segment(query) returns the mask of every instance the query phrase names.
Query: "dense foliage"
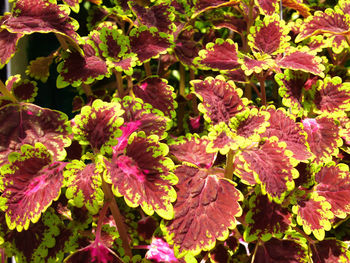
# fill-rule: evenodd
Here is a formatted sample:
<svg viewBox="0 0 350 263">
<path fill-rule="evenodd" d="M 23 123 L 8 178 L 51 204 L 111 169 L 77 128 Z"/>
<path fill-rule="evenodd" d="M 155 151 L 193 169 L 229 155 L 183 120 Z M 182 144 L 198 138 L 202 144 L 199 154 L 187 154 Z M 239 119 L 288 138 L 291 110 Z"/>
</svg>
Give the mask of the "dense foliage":
<svg viewBox="0 0 350 263">
<path fill-rule="evenodd" d="M 0 85 L 0 260 L 14 256 L 17 262 L 254 262 L 319 263 L 350 262 L 350 118 L 350 2 L 346 0 L 336 2 L 320 0 L 84 0 L 16 0 L 11 11 L 0 16 L 0 67 L 4 67 L 16 53 L 19 40 L 35 33 L 55 37 L 60 47 L 45 55 L 31 60 L 24 75 L 14 75 Z M 40 106 L 38 83 L 45 84 L 50 78 L 55 80 L 57 89 L 70 90 L 71 110 Z"/>
</svg>

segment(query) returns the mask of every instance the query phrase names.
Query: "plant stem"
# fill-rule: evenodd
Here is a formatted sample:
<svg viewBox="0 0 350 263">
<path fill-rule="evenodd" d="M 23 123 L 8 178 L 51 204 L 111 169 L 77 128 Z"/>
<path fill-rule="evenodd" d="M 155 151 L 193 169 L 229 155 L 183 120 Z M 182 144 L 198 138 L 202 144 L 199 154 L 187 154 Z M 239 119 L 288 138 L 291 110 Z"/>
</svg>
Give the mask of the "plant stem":
<svg viewBox="0 0 350 263">
<path fill-rule="evenodd" d="M 122 77 L 122 73 L 117 71 L 114 71 L 114 72 L 116 79 L 117 84 L 118 96 L 121 98 L 123 98 L 124 94 L 123 81 Z"/>
<path fill-rule="evenodd" d="M 181 62 L 179 66 L 180 78 L 179 91 L 180 95 L 184 97 L 185 99 L 185 69 L 182 63 Z"/>
<path fill-rule="evenodd" d="M 259 242 L 257 242 L 255 246 L 254 251 L 252 255 L 251 262 L 254 263 L 256 254 L 259 246 Z"/>
<path fill-rule="evenodd" d="M 208 253 L 209 253 L 208 251 L 202 259 L 200 263 L 204 263 L 207 262 L 208 258 Z"/>
<path fill-rule="evenodd" d="M 103 207 L 100 212 L 98 221 L 96 231 L 95 233 L 95 237 L 98 241 L 101 237 L 101 231 L 103 223 L 103 220 L 106 215 L 108 207 L 110 202 L 105 202 Z"/>
<path fill-rule="evenodd" d="M 87 97 L 88 96 L 92 96 L 93 94 L 93 93 L 90 86 L 86 84 L 82 84 L 82 86 L 83 90 Z"/>
<path fill-rule="evenodd" d="M 247 25 L 246 32 L 242 34 L 241 33 L 242 41 L 242 47 L 244 52 L 249 52 L 248 38 L 246 37 L 249 35 L 251 26 L 252 26 L 254 21 L 253 20 L 253 14 L 254 0 L 250 0 L 248 6 L 248 16 L 245 15 L 245 17 Z"/>
<path fill-rule="evenodd" d="M 261 97 L 261 96 L 260 92 L 254 83 L 250 82 L 249 85 L 249 86 L 253 87 L 254 91 L 257 93 L 258 97 L 262 98 Z M 249 99 L 248 96 L 247 98 Z"/>
<path fill-rule="evenodd" d="M 68 37 L 64 37 L 64 36 L 57 33 L 55 33 L 55 35 L 61 46 L 64 50 L 68 50 L 68 49 L 72 51 L 70 47 L 70 46 L 72 47 L 78 52 L 79 52 L 82 56 L 84 52 L 83 51 L 77 43 Z"/>
<path fill-rule="evenodd" d="M 145 62 L 144 65 L 145 72 L 147 77 L 151 76 L 152 74 L 150 63 L 151 62 Z"/>
<path fill-rule="evenodd" d="M 252 99 L 252 85 L 246 85 L 244 91 L 244 96 L 250 100 Z"/>
<path fill-rule="evenodd" d="M 190 80 L 194 80 L 195 78 L 195 71 L 194 70 L 190 68 L 189 72 L 190 76 Z"/>
<path fill-rule="evenodd" d="M 0 248 L 1 256 L 1 263 L 5 263 L 5 260 L 7 263 L 7 256 L 5 254 L 4 248 Z"/>
<path fill-rule="evenodd" d="M 232 149 L 230 149 L 227 155 L 226 159 L 225 174 L 224 172 L 225 178 L 232 180 L 233 174 L 233 160 L 234 154 Z"/>
<path fill-rule="evenodd" d="M 260 94 L 261 96 L 262 104 L 266 106 L 267 104 L 266 97 L 266 93 L 265 78 L 264 76 L 260 76 L 262 77 L 258 77 L 260 84 L 260 90 L 261 94 Z"/>
<path fill-rule="evenodd" d="M 297 227 L 292 227 L 293 229 L 294 230 L 299 233 L 308 240 L 309 243 L 314 244 L 314 240 L 312 240 L 309 236 L 304 233 L 305 232 L 301 230 Z"/>
<path fill-rule="evenodd" d="M 133 83 L 132 78 L 131 76 L 126 76 L 127 80 L 127 90 L 126 94 L 127 94 L 131 91 L 133 87 Z"/>
<path fill-rule="evenodd" d="M 1 80 L 0 81 L 0 91 L 4 96 L 9 97 L 10 100 L 14 103 L 18 103 L 17 99 L 13 96 L 13 94 L 9 91 Z"/>
<path fill-rule="evenodd" d="M 192 100 L 191 98 L 192 105 L 192 109 L 195 116 L 198 116 L 199 114 L 198 108 L 197 97 L 195 96 L 193 96 Z M 190 80 L 190 81 L 195 79 L 195 74 L 194 70 L 190 68 L 189 74 Z"/>
<path fill-rule="evenodd" d="M 312 245 L 317 253 L 317 250 L 315 246 L 315 241 L 312 239 L 301 230 L 297 227 L 292 227 L 293 229 L 294 230 L 299 233 L 305 238 L 306 238 L 308 242 L 309 256 L 311 262 L 311 254 L 310 254 L 311 252 L 310 245 Z M 319 257 L 318 254 L 317 256 Z"/>
<path fill-rule="evenodd" d="M 122 245 L 124 249 L 126 255 L 130 257 L 130 259 L 132 258 L 132 254 L 131 249 L 129 244 L 129 240 L 127 232 L 125 223 L 123 221 L 122 217 L 110 186 L 105 182 L 103 178 L 102 179 L 102 187 L 105 197 L 105 202 L 109 202 L 109 207 L 117 227 L 120 237 L 122 241 Z"/>
</svg>

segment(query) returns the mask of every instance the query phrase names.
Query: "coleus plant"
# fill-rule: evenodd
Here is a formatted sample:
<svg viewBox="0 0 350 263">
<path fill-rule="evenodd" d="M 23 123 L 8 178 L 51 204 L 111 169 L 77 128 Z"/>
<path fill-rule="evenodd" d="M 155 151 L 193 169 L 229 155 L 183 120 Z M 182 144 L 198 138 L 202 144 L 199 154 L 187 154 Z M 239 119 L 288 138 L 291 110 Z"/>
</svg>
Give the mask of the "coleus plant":
<svg viewBox="0 0 350 263">
<path fill-rule="evenodd" d="M 0 68 L 4 67 L 16 53 L 19 39 L 35 33 L 55 35 L 59 48 L 28 62 L 26 75 L 14 75 L 0 82 L 0 257 L 2 262 L 13 256 L 17 262 L 143 262 L 350 262 L 349 242 L 350 186 L 350 78 L 348 69 L 350 58 L 350 4 L 345 0 L 335 2 L 316 0 L 207 0 L 97 1 L 16 0 L 11 11 L 0 16 Z M 54 80 L 58 89 L 70 89 L 72 109 L 43 108 L 40 104 L 38 82 L 47 83 L 48 79 Z M 79 25 L 87 28 L 87 32 L 79 31 Z"/>
</svg>

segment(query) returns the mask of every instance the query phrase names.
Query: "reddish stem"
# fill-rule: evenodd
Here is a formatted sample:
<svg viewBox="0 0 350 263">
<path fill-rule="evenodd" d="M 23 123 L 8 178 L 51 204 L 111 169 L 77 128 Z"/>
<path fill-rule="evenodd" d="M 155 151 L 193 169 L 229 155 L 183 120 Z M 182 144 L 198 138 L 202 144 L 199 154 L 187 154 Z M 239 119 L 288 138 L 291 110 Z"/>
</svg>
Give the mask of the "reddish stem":
<svg viewBox="0 0 350 263">
<path fill-rule="evenodd" d="M 90 86 L 86 84 L 82 84 L 83 92 L 84 90 L 85 95 L 89 96 L 88 97 L 93 95 L 93 93 Z"/>
<path fill-rule="evenodd" d="M 250 82 L 249 85 L 251 87 L 253 87 L 254 91 L 257 93 L 258 97 L 262 98 L 261 97 L 261 93 L 260 92 L 254 83 Z M 247 97 L 248 99 L 250 98 L 248 97 Z"/>
<path fill-rule="evenodd" d="M 119 209 L 117 204 L 110 186 L 105 182 L 103 178 L 102 179 L 102 187 L 105 197 L 105 202 L 109 203 L 109 207 L 117 227 L 120 237 L 122 241 L 122 245 L 124 249 L 126 255 L 132 258 L 132 254 L 131 249 L 129 244 L 129 240 L 125 223 L 123 221 L 122 216 Z"/>
<path fill-rule="evenodd" d="M 145 62 L 144 65 L 145 72 L 147 77 L 151 76 L 152 74 L 150 62 Z"/>
<path fill-rule="evenodd" d="M 101 236 L 101 231 L 103 223 L 103 219 L 105 218 L 108 208 L 109 204 L 109 202 L 105 202 L 103 207 L 100 212 L 99 217 L 95 234 L 95 238 L 96 240 L 100 240 Z"/>
<path fill-rule="evenodd" d="M 261 75 L 263 76 L 258 77 L 260 84 L 260 90 L 261 94 L 260 94 L 261 96 L 260 97 L 262 101 L 262 104 L 266 106 L 267 105 L 266 96 L 266 91 L 265 80 L 265 76 Z"/>
<path fill-rule="evenodd" d="M 312 239 L 303 231 L 297 227 L 293 227 L 293 230 L 297 231 L 299 233 L 308 240 L 309 243 L 314 244 L 315 241 Z"/>
<path fill-rule="evenodd" d="M 185 98 L 186 98 L 185 95 L 185 70 L 184 66 L 180 63 L 179 68 L 180 78 L 179 91 L 180 95 L 184 97 Z"/>
</svg>

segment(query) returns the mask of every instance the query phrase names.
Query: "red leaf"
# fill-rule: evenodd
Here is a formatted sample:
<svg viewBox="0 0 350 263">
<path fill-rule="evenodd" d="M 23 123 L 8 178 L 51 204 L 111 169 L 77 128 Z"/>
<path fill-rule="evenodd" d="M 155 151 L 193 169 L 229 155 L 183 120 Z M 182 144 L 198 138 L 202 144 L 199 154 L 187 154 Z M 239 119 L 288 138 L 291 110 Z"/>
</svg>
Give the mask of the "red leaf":
<svg viewBox="0 0 350 263">
<path fill-rule="evenodd" d="M 309 16 L 304 22 L 300 30 L 300 34 L 297 37 L 295 41 L 298 42 L 313 35 L 328 33 L 333 34 L 338 34 L 345 35 L 350 32 L 350 28 L 347 17 L 343 14 L 339 12 L 339 13 L 331 9 L 326 9 L 325 12 L 316 11 L 313 16 Z"/>
<path fill-rule="evenodd" d="M 36 223 L 39 219 L 42 213 L 51 205 L 52 201 L 59 197 L 63 179 L 62 171 L 66 164 L 59 162 L 51 163 L 51 156 L 43 144 L 37 143 L 34 147 L 29 145 L 22 145 L 20 154 L 16 152 L 9 155 L 9 163 L 1 167 L 2 181 L 0 186 L 2 193 L 0 203 L 2 204 L 1 209 L 5 211 L 7 224 L 10 230 L 16 228 L 18 232 L 28 229 L 30 222 Z"/>
<path fill-rule="evenodd" d="M 307 74 L 299 71 L 294 71 L 287 69 L 283 73 L 279 73 L 275 75 L 275 81 L 280 85 L 279 91 L 279 95 L 283 98 L 282 101 L 283 105 L 291 109 L 291 111 L 294 115 L 299 116 L 303 113 L 304 109 L 302 103 L 304 96 L 304 91 L 310 82 L 310 85 L 313 79 L 308 79 Z"/>
<path fill-rule="evenodd" d="M 79 86 L 83 83 L 90 84 L 97 79 L 101 79 L 105 76 L 109 76 L 109 73 L 106 62 L 98 56 L 95 55 L 95 51 L 93 47 L 87 43 L 83 47 L 85 54 L 84 56 L 77 52 L 64 52 L 62 55 L 64 61 L 58 65 L 57 70 L 60 74 L 57 80 L 57 85 L 60 89 L 70 84 L 74 86 Z"/>
<path fill-rule="evenodd" d="M 318 240 L 323 240 L 325 235 L 325 230 L 328 231 L 331 229 L 331 224 L 329 220 L 333 218 L 333 214 L 330 210 L 331 206 L 323 197 L 312 195 L 307 199 L 305 198 L 297 203 L 297 205 L 293 206 L 293 213 L 297 215 L 297 223 L 303 226 L 304 232 L 308 235 L 310 235 L 312 231 L 314 235 Z"/>
<path fill-rule="evenodd" d="M 209 142 L 208 138 L 204 137 L 200 138 L 194 135 L 191 135 L 184 138 L 182 137 L 177 140 L 173 142 L 169 145 L 170 153 L 174 155 L 180 162 L 186 162 L 194 164 L 198 167 L 205 168 L 210 168 L 213 164 L 217 154 L 211 153 L 207 153 L 206 148 Z"/>
<path fill-rule="evenodd" d="M 261 135 L 261 137 L 268 137 L 275 136 L 281 141 L 285 142 L 287 145 L 286 149 L 291 151 L 293 154 L 293 158 L 294 158 L 300 161 L 305 161 L 313 156 L 310 153 L 306 138 L 307 134 L 303 131 L 301 123 L 297 123 L 292 119 L 291 115 L 289 115 L 282 109 L 276 110 L 273 108 L 268 108 L 268 112 L 270 113 L 270 118 L 269 120 L 270 126 L 266 128 L 266 132 Z"/>
<path fill-rule="evenodd" d="M 199 52 L 199 58 L 195 59 L 195 63 L 199 63 L 203 67 L 206 69 L 221 70 L 232 70 L 239 67 L 239 64 L 237 60 L 237 52 L 238 48 L 236 43 L 229 39 L 224 41 L 223 39 L 216 39 L 215 43 L 208 43 L 205 49 Z"/>
<path fill-rule="evenodd" d="M 42 32 L 46 33 L 50 32 L 59 33 L 68 36 L 73 39 L 77 39 L 78 35 L 75 31 L 77 27 L 72 21 L 64 7 L 42 0 L 20 0 L 16 2 L 11 16 L 3 22 L 2 26 L 12 32 L 24 34 L 29 34 L 35 32 Z"/>
<path fill-rule="evenodd" d="M 346 215 L 350 213 L 350 178 L 349 167 L 345 164 L 339 164 L 336 166 L 330 162 L 329 164 L 322 167 L 319 172 L 317 172 L 315 176 L 315 180 L 318 184 L 314 187 L 314 191 L 319 195 L 324 197 L 331 205 L 331 210 L 335 216 L 342 218 L 346 218 Z"/>
<path fill-rule="evenodd" d="M 277 0 L 257 0 L 257 3 L 260 9 L 264 15 L 272 15 L 278 12 L 279 8 L 279 1 Z"/>
<path fill-rule="evenodd" d="M 156 27 L 159 32 L 164 32 L 168 34 L 172 32 L 175 28 L 175 26 L 172 22 L 173 18 L 172 16 L 175 10 L 169 4 L 163 3 L 156 4 L 148 8 L 146 8 L 140 5 L 135 1 L 131 1 L 130 4 L 132 10 L 143 25 L 147 26 L 148 28 L 152 27 Z"/>
<path fill-rule="evenodd" d="M 247 99 L 240 99 L 243 94 L 242 90 L 236 88 L 235 84 L 231 81 L 226 82 L 222 76 L 217 76 L 215 79 L 211 77 L 207 77 L 204 81 L 198 80 L 191 81 L 192 89 L 195 94 L 199 97 L 202 102 L 199 106 L 199 109 L 204 115 L 205 120 L 214 124 L 218 124 L 219 122 L 223 122 L 228 123 L 230 119 L 238 113 L 244 110 L 244 108 L 247 103 Z"/>
<path fill-rule="evenodd" d="M 136 97 L 140 98 L 146 103 L 150 104 L 156 109 L 158 109 L 164 113 L 164 115 L 172 119 L 176 116 L 175 109 L 177 107 L 177 103 L 175 100 L 176 95 L 175 95 L 173 86 L 168 85 L 167 80 L 156 77 L 151 77 L 144 80 L 138 85 L 133 87 L 133 91 Z"/>
<path fill-rule="evenodd" d="M 261 184 L 263 194 L 267 193 L 269 197 L 278 203 L 282 202 L 287 192 L 294 188 L 294 183 L 293 179 L 298 177 L 298 172 L 293 167 L 296 163 L 293 163 L 285 149 L 285 144 L 278 142 L 276 137 L 272 137 L 259 146 L 252 148 L 246 148 L 236 156 L 234 162 L 235 168 L 235 172 L 242 180 L 245 183 L 251 184 L 253 181 L 253 177 L 255 182 Z"/>
<path fill-rule="evenodd" d="M 249 210 L 246 215 L 245 220 L 247 224 L 244 234 L 244 240 L 248 242 L 253 241 L 257 239 L 265 241 L 269 240 L 273 236 L 278 235 L 284 233 L 289 227 L 292 222 L 292 216 L 288 209 L 283 207 L 278 204 L 274 202 L 269 201 L 267 197 L 259 194 L 260 195 L 254 195 L 250 198 L 249 203 Z"/>
<path fill-rule="evenodd" d="M 141 132 L 137 134 L 135 133 L 130 136 L 128 144 L 123 155 L 114 155 L 111 161 L 104 159 L 102 164 L 106 171 L 104 177 L 106 181 L 111 184 L 113 191 L 116 196 L 124 196 L 124 199 L 130 207 L 136 207 L 140 206 L 146 214 L 151 215 L 155 212 L 162 217 L 168 219 L 173 218 L 174 213 L 172 204 L 176 199 L 176 194 L 172 185 L 176 184 L 177 178 L 171 171 L 174 165 L 172 161 L 165 156 L 168 152 L 168 147 L 164 144 L 157 141 L 158 137 L 154 135 L 147 137 Z"/>
<path fill-rule="evenodd" d="M 337 240 L 333 238 L 327 238 L 327 239 L 315 243 L 315 245 L 311 246 L 312 256 L 312 258 L 313 262 L 322 263 L 348 262 L 350 261 L 350 255 L 347 244 L 346 243 L 339 240 Z"/>
<path fill-rule="evenodd" d="M 179 179 L 179 183 L 176 185 L 178 198 L 174 206 L 175 212 L 175 217 L 173 220 L 161 223 L 161 227 L 169 244 L 173 244 L 175 253 L 179 258 L 188 253 L 195 255 L 199 254 L 201 250 L 207 251 L 215 247 L 216 239 L 220 240 L 224 240 L 228 238 L 229 230 L 235 228 L 236 224 L 236 217 L 241 215 L 242 210 L 238 202 L 242 200 L 242 195 L 235 187 L 233 182 L 211 173 L 205 170 L 183 165 L 177 168 L 175 172 Z"/>
<path fill-rule="evenodd" d="M 111 146 L 115 146 L 118 142 L 117 138 L 123 134 L 120 128 L 124 121 L 121 116 L 125 112 L 121 109 L 121 105 L 117 102 L 105 102 L 99 99 L 98 99 L 93 102 L 91 106 L 85 106 L 82 108 L 81 113 L 75 116 L 74 121 L 73 131 L 75 139 L 79 141 L 80 144 L 85 145 L 90 145 L 94 151 L 100 151 L 103 153 L 107 152 L 111 154 L 112 150 Z"/>
<path fill-rule="evenodd" d="M 171 46 L 170 41 L 163 34 L 158 32 L 155 28 L 149 29 L 144 26 L 138 27 L 140 28 L 135 28 L 131 31 L 129 35 L 130 39 L 131 51 L 137 54 L 140 65 L 141 64 L 160 54 L 165 53 L 167 49 Z"/>
<path fill-rule="evenodd" d="M 11 33 L 7 30 L 3 28 L 0 32 L 0 68 L 7 64 L 16 51 L 16 47 L 18 40 L 24 35 L 17 33 Z"/>
<path fill-rule="evenodd" d="M 283 53 L 284 51 L 289 45 L 290 36 L 288 36 L 289 29 L 286 26 L 284 21 L 280 19 L 278 15 L 271 16 L 266 16 L 263 21 L 257 19 L 255 26 L 251 28 L 250 33 L 248 37 L 249 42 L 248 43 L 251 48 L 253 52 L 260 54 L 274 55 Z"/>
<path fill-rule="evenodd" d="M 91 163 L 86 166 L 81 160 L 73 160 L 71 163 L 67 164 L 64 174 L 65 179 L 64 186 L 67 187 L 66 194 L 67 199 L 69 199 L 71 204 L 80 208 L 81 207 L 85 206 L 92 214 L 96 214 L 99 210 L 100 207 L 103 202 L 104 195 L 101 188 L 101 178 L 100 171 L 96 169 L 96 165 Z"/>
<path fill-rule="evenodd" d="M 271 239 L 271 240 L 260 245 L 258 247 L 253 263 L 308 263 L 309 259 L 308 252 L 303 246 L 292 240 L 285 240 Z"/>
<path fill-rule="evenodd" d="M 19 151 L 23 144 L 33 144 L 36 142 L 40 142 L 45 145 L 48 150 L 53 156 L 54 160 L 63 160 L 67 154 L 64 148 L 70 145 L 71 141 L 69 137 L 71 130 L 70 126 L 68 122 L 68 117 L 64 114 L 60 112 L 42 108 L 33 104 L 25 103 L 20 104 L 11 104 L 1 108 L 0 113 L 0 163 L 7 161 L 8 154 L 14 151 Z"/>
<path fill-rule="evenodd" d="M 318 163 L 322 162 L 326 162 L 327 160 L 331 160 L 331 156 L 335 156 L 339 153 L 338 147 L 342 146 L 342 141 L 339 134 L 339 128 L 334 122 L 334 120 L 328 117 L 322 117 L 320 116 L 315 119 L 309 118 L 302 120 L 303 126 L 304 124 L 304 129 L 308 135 L 307 140 L 309 144 L 311 152 L 316 156 L 314 162 Z"/>
<path fill-rule="evenodd" d="M 318 82 L 317 92 L 316 92 L 314 101 L 318 109 L 322 112 L 333 113 L 337 112 L 342 114 L 342 112 L 350 110 L 350 83 L 348 82 L 342 83 L 341 77 L 336 77 L 330 78 L 329 76 Z"/>
<path fill-rule="evenodd" d="M 293 50 L 291 49 L 287 51 L 286 55 L 276 61 L 277 65 L 282 68 L 287 68 L 295 70 L 300 70 L 306 72 L 308 72 L 323 77 L 324 75 L 323 70 L 324 72 L 325 67 L 321 64 L 322 60 L 320 57 L 317 57 L 305 51 Z"/>
</svg>

